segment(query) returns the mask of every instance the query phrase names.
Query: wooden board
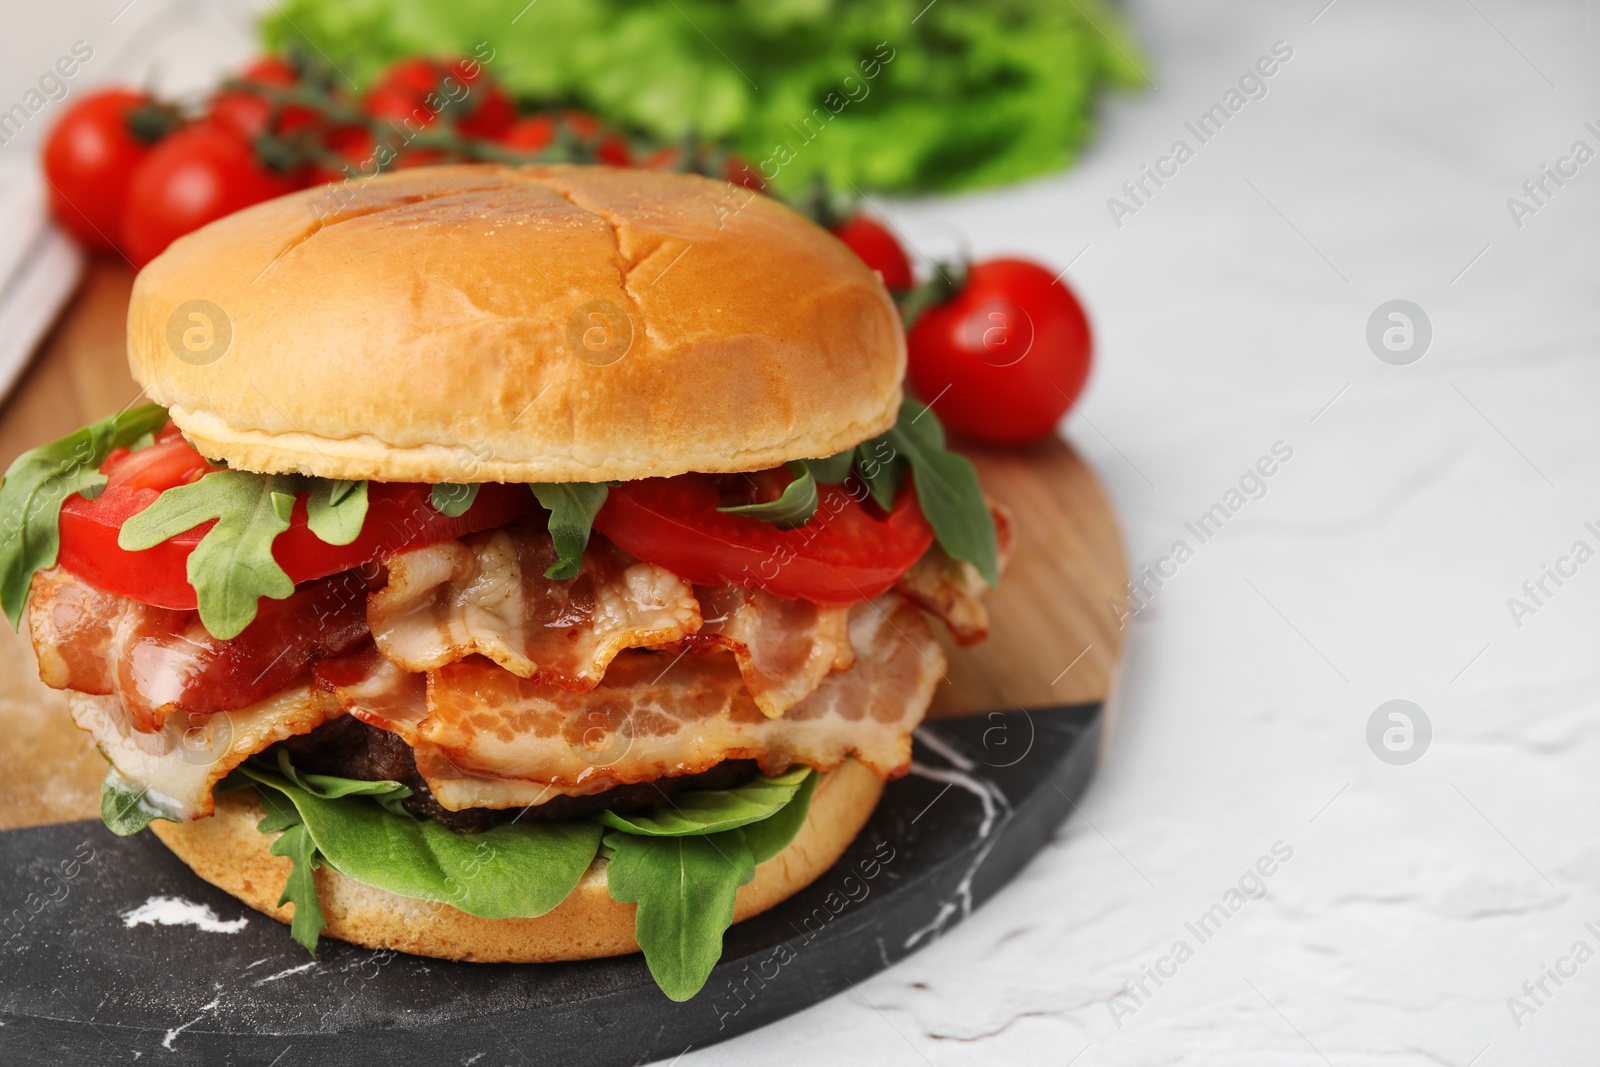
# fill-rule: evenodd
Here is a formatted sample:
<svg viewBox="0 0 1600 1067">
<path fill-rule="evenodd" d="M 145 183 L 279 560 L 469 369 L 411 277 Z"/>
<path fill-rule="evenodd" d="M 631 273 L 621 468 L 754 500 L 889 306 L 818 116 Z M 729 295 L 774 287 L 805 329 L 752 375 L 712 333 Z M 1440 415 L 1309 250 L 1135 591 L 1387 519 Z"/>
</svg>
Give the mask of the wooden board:
<svg viewBox="0 0 1600 1067">
<path fill-rule="evenodd" d="M 1123 645 L 1116 604 L 1123 603 L 1126 569 L 1114 513 L 1091 472 L 1067 445 L 1053 441 L 1022 451 L 967 450 L 978 466 L 987 493 L 1014 509 L 1018 546 L 1004 583 L 989 599 L 993 627 L 988 642 L 968 651 L 949 646 L 951 670 L 929 714 L 934 718 L 1104 702 L 1110 690 Z M 140 394 L 125 365 L 124 322 L 132 275 L 124 266 L 94 262 L 79 293 L 13 396 L 0 411 L 0 464 L 7 464 L 22 451 L 127 406 Z M 88 739 L 69 722 L 63 696 L 40 685 L 25 641 L 5 627 L 0 629 L 0 829 L 96 817 L 104 765 Z"/>
</svg>

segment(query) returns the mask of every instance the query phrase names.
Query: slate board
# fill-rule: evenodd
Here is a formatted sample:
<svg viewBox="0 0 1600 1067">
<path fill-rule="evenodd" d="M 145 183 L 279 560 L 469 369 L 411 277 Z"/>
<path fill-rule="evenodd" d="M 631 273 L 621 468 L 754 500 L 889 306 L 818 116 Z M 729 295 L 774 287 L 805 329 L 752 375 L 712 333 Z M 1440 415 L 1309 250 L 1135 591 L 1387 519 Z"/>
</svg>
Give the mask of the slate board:
<svg viewBox="0 0 1600 1067">
<path fill-rule="evenodd" d="M 544 965 L 462 964 L 373 951 L 326 939 L 314 965 L 289 939 L 286 928 L 198 879 L 148 833 L 120 840 L 91 820 L 0 832 L 0 1063 L 10 1065 L 154 1063 L 214 1067 L 405 1065 L 623 1065 L 668 1058 L 743 1033 L 834 995 L 929 943 L 1002 886 L 1034 855 L 1085 789 L 1095 764 L 1103 720 L 1101 704 L 931 722 L 918 731 L 913 774 L 890 785 L 867 827 L 835 866 L 804 892 L 729 931 L 722 960 L 701 995 L 676 1005 L 654 988 L 641 956 Z M 125 925 L 122 914 L 159 895 L 208 905 L 221 921 L 249 920 L 237 933 L 202 932 L 193 926 Z"/>
</svg>

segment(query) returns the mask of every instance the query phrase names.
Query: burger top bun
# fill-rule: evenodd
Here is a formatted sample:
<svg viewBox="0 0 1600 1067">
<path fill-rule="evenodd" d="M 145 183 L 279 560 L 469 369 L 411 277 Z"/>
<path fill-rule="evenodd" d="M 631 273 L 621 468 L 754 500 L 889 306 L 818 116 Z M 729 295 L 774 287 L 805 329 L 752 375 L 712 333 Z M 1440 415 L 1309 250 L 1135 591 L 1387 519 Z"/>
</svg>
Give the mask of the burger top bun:
<svg viewBox="0 0 1600 1067">
<path fill-rule="evenodd" d="M 758 469 L 839 452 L 889 428 L 900 404 L 906 345 L 897 312 L 880 279 L 830 234 L 772 199 L 725 182 L 690 175 L 597 167 L 462 165 L 415 169 L 306 190 L 252 207 L 179 239 L 138 275 L 129 310 L 128 341 L 132 373 L 204 454 L 245 470 L 384 481 L 461 482 L 588 482 Z"/>
</svg>

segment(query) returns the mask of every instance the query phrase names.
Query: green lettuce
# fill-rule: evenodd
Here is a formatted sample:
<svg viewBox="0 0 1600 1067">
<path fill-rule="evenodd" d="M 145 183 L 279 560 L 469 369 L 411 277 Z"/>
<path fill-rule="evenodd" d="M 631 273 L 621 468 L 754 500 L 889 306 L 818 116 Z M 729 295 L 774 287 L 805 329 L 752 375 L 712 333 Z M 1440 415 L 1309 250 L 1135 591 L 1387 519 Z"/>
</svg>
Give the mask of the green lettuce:
<svg viewBox="0 0 1600 1067">
<path fill-rule="evenodd" d="M 755 868 L 784 851 L 804 823 L 819 775 L 804 766 L 723 790 L 688 790 L 675 795 L 664 809 L 645 815 L 619 816 L 610 812 L 570 822 L 508 822 L 481 834 L 462 834 L 410 814 L 401 804 L 412 792 L 400 782 L 362 780 L 301 772 L 280 751 L 275 764 L 256 756 L 242 764 L 218 788 L 255 788 L 266 812 L 257 829 L 278 835 L 269 850 L 292 861 L 291 873 L 278 904 L 294 904 L 290 935 L 313 955 L 325 924 L 313 872 L 325 865 L 354 880 L 409 898 L 442 902 L 484 918 L 534 917 L 549 912 L 570 894 L 598 855 L 607 859 L 609 893 L 619 902 L 636 904 L 636 937 L 656 982 L 671 999 L 687 1000 L 701 989 L 721 954 L 722 936 L 732 921 L 736 890 L 754 877 Z M 108 778 L 101 806 L 108 826 L 118 833 L 134 833 L 155 817 L 125 783 Z"/>
<path fill-rule="evenodd" d="M 364 87 L 398 58 L 420 53 L 476 55 L 517 94 L 532 100 L 557 100 L 590 110 L 657 143 L 677 142 L 691 131 L 730 143 L 782 191 L 797 192 L 821 177 L 846 190 L 962 189 L 1008 183 L 1070 165 L 1092 133 L 1095 97 L 1105 86 L 1135 88 L 1148 80 L 1133 36 L 1107 0 L 891 0 L 566 0 L 525 6 L 524 0 L 341 0 L 282 0 L 264 17 L 262 36 L 273 49 L 308 44 Z"/>
</svg>

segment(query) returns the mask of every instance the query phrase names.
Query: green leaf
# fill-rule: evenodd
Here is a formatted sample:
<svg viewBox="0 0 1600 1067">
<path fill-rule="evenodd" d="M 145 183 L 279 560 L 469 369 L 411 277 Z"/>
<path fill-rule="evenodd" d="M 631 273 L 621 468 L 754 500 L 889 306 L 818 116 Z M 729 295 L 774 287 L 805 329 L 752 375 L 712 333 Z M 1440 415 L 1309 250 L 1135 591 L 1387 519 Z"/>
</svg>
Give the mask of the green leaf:
<svg viewBox="0 0 1600 1067">
<path fill-rule="evenodd" d="M 107 482 L 98 469 L 113 449 L 133 444 L 168 423 L 167 411 L 156 405 L 143 405 L 84 427 L 53 442 L 22 453 L 7 470 L 0 484 L 0 605 L 14 627 L 18 626 L 34 573 L 55 566 L 59 550 L 58 520 L 61 506 L 72 493 L 96 494 Z"/>
<path fill-rule="evenodd" d="M 325 543 L 340 546 L 350 544 L 360 535 L 368 509 L 367 482 L 323 479 L 313 479 L 307 499 L 307 523 L 312 533 Z"/>
<path fill-rule="evenodd" d="M 471 508 L 481 487 L 479 483 L 448 483 L 432 485 L 431 496 L 431 505 L 435 510 L 448 517 L 459 517 Z"/>
<path fill-rule="evenodd" d="M 603 828 L 591 821 L 503 824 L 480 834 L 459 834 L 434 821 L 402 817 L 376 803 L 377 794 L 359 795 L 360 789 L 334 785 L 329 776 L 299 775 L 310 789 L 251 761 L 240 767 L 264 792 L 275 791 L 293 805 L 325 865 L 357 881 L 410 898 L 448 903 L 465 912 L 485 918 L 533 917 L 547 913 L 568 896 L 596 856 Z M 392 789 L 396 783 L 367 783 Z"/>
<path fill-rule="evenodd" d="M 817 484 L 807 464 L 803 462 L 792 462 L 787 465 L 795 476 L 778 498 L 772 501 L 740 505 L 717 507 L 718 512 L 743 515 L 768 522 L 779 529 L 787 530 L 803 525 L 815 515 L 819 501 Z"/>
<path fill-rule="evenodd" d="M 605 810 L 597 816 L 607 827 L 627 833 L 650 836 L 679 836 L 716 833 L 769 819 L 788 806 L 813 772 L 801 765 L 778 777 L 757 777 L 740 786 L 721 790 L 698 790 L 681 792 L 669 799 L 666 806 L 649 813 L 624 815 Z"/>
<path fill-rule="evenodd" d="M 406 818 L 416 818 L 403 807 L 403 801 L 412 795 L 412 790 L 401 783 L 388 780 L 373 781 L 318 774 L 299 771 L 292 766 L 287 752 L 280 749 L 277 755 L 278 770 L 295 785 L 323 799 L 331 800 L 349 796 L 365 796 L 375 801 L 393 814 Z"/>
<path fill-rule="evenodd" d="M 949 555 L 972 562 L 991 586 L 999 584 L 999 565 L 997 537 L 992 515 L 984 498 L 974 466 L 966 458 L 945 450 L 944 432 L 932 410 L 907 397 L 903 402 L 896 425 L 884 437 L 892 447 L 910 462 L 919 504 L 939 543 Z"/>
<path fill-rule="evenodd" d="M 1113 0 L 912 2 L 675 0 L 671 5 L 612 0 L 536 5 L 513 25 L 498 5 L 427 0 L 276 0 L 262 6 L 261 32 L 271 51 L 291 46 L 330 57 L 363 89 L 396 60 L 419 54 L 474 54 L 490 66 L 515 98 L 569 100 L 658 146 L 678 141 L 691 126 L 709 140 L 728 143 L 785 194 L 800 191 L 821 174 L 844 189 L 915 191 L 989 186 L 1058 170 L 1083 149 L 1100 122 L 1103 94 L 1112 86 L 1143 87 L 1145 61 L 1128 26 L 1127 6 Z M 848 93 L 830 97 L 825 136 L 799 123 L 848 74 Z M 708 39 L 738 67 L 708 52 Z"/>
<path fill-rule="evenodd" d="M 166 818 L 164 814 L 146 800 L 146 790 L 139 790 L 113 767 L 109 769 L 102 785 L 101 816 L 104 823 L 111 832 L 119 836 L 129 836 L 142 830 L 157 818 Z"/>
<path fill-rule="evenodd" d="M 775 857 L 791 844 L 806 820 L 814 793 L 820 778 L 818 773 L 813 772 L 804 776 L 790 802 L 767 819 L 745 826 L 743 832 L 755 864 L 760 865 Z"/>
<path fill-rule="evenodd" d="M 723 934 L 732 923 L 737 889 L 754 878 L 755 864 L 742 829 L 733 829 L 710 835 L 671 837 L 647 837 L 611 830 L 605 834 L 608 892 L 617 902 L 637 904 L 635 935 L 658 986 L 675 1002 L 688 1000 L 701 990 L 721 955 Z"/>
<path fill-rule="evenodd" d="M 165 490 L 152 505 L 130 518 L 119 531 L 118 546 L 129 551 L 144 550 L 216 518 L 216 525 L 204 535 L 187 560 L 187 577 L 197 595 L 200 620 L 210 634 L 224 640 L 238 636 L 255 617 L 260 598 L 284 599 L 293 593 L 294 584 L 272 555 L 272 543 L 289 526 L 295 499 L 302 483 L 298 476 L 259 474 L 235 470 L 213 471 L 194 483 Z"/>
<path fill-rule="evenodd" d="M 886 435 L 858 445 L 856 452 L 856 469 L 875 503 L 886 511 L 892 510 L 904 479 L 907 463 L 887 440 Z"/>
<path fill-rule="evenodd" d="M 307 826 L 301 822 L 282 829 L 281 834 L 268 848 L 272 854 L 291 858 L 291 871 L 277 905 L 294 904 L 294 913 L 290 925 L 292 938 L 315 958 L 318 939 L 326 924 L 322 911 L 314 876 L 315 868 L 324 865 Z M 275 826 L 278 820 L 262 820 Z"/>
<path fill-rule="evenodd" d="M 809 459 L 802 461 L 818 484 L 826 485 L 839 484 L 847 480 L 854 466 L 855 460 L 855 449 L 848 449 L 832 456 L 819 459 Z"/>
<path fill-rule="evenodd" d="M 548 529 L 557 552 L 557 560 L 545 573 L 545 577 L 556 580 L 565 580 L 577 577 L 583 554 L 588 542 L 594 517 L 605 503 L 609 490 L 607 485 L 600 483 L 534 483 L 529 486 L 542 507 L 550 513 Z"/>
</svg>

